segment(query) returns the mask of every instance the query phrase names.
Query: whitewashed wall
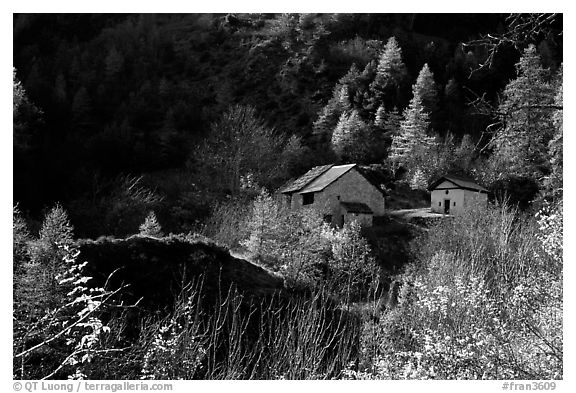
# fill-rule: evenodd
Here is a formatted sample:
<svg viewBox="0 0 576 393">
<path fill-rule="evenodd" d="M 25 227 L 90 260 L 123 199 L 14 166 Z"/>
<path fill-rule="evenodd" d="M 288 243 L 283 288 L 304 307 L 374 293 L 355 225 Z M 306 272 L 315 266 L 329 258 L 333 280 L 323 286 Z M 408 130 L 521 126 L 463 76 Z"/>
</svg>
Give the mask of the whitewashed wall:
<svg viewBox="0 0 576 393">
<path fill-rule="evenodd" d="M 450 199 L 450 214 L 456 214 L 463 211 L 468 208 L 472 207 L 473 205 L 478 204 L 485 206 L 487 205 L 488 198 L 487 194 L 469 190 L 457 189 L 444 190 L 442 189 L 436 189 L 431 192 L 431 211 L 439 213 L 444 213 L 444 199 Z M 443 182 L 437 188 L 450 187 L 454 187 L 453 183 Z"/>
</svg>

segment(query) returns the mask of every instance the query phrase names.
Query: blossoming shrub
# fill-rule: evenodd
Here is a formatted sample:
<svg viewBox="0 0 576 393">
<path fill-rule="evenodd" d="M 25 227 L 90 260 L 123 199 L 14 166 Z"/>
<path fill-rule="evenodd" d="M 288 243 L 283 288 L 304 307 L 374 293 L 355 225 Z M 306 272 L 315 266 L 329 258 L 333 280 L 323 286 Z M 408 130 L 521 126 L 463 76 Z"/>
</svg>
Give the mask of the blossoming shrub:
<svg viewBox="0 0 576 393">
<path fill-rule="evenodd" d="M 507 209 L 478 210 L 453 219 L 431 229 L 427 236 L 420 240 L 419 260 L 402 275 L 403 284 L 397 307 L 384 313 L 379 322 L 365 325 L 365 332 L 377 343 L 361 362 L 359 368 L 350 367 L 346 374 L 351 378 L 519 379 L 562 379 L 562 337 L 561 206 L 553 209 L 543 210 L 535 217 L 523 217 Z"/>
</svg>

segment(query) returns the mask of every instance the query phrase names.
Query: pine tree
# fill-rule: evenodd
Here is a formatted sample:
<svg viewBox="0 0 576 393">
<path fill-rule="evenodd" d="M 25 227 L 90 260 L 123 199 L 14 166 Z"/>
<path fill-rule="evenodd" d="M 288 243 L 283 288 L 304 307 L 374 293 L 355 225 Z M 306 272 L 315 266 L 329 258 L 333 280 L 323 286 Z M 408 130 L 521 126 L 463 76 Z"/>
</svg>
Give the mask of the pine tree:
<svg viewBox="0 0 576 393">
<path fill-rule="evenodd" d="M 407 77 L 407 69 L 402 59 L 402 52 L 395 37 L 391 37 L 388 41 L 380 56 L 376 70 L 376 74 L 374 80 L 369 86 L 370 96 L 370 106 L 374 111 L 380 105 L 384 104 L 386 107 L 390 107 L 394 104 L 398 104 L 401 87 Z"/>
<path fill-rule="evenodd" d="M 257 257 L 266 256 L 277 256 L 280 242 L 278 238 L 282 222 L 282 213 L 279 205 L 264 188 L 254 201 L 253 206 L 252 216 L 248 224 L 248 229 L 250 234 L 248 239 L 242 243 L 251 253 Z"/>
<path fill-rule="evenodd" d="M 438 95 L 437 86 L 434 80 L 434 74 L 429 70 L 428 64 L 424 64 L 424 65 L 419 74 L 415 84 L 414 88 L 420 98 L 421 96 L 422 103 L 426 111 L 431 115 L 436 111 L 438 104 Z"/>
<path fill-rule="evenodd" d="M 146 217 L 143 223 L 139 226 L 140 235 L 156 237 L 162 237 L 163 235 L 162 229 L 158 221 L 154 212 L 150 211 Z"/>
<path fill-rule="evenodd" d="M 46 215 L 39 233 L 39 237 L 31 246 L 30 250 L 31 258 L 31 264 L 38 272 L 38 288 L 45 298 L 47 304 L 53 303 L 58 298 L 56 277 L 62 271 L 64 263 L 63 259 L 66 254 L 65 247 L 69 247 L 73 245 L 73 227 L 69 221 L 67 213 L 60 204 L 56 204 Z"/>
<path fill-rule="evenodd" d="M 385 106 L 380 105 L 377 110 L 376 113 L 374 123 L 376 127 L 383 129 L 385 125 L 386 117 L 386 111 L 384 107 Z"/>
<path fill-rule="evenodd" d="M 334 88 L 332 97 L 324 107 L 322 108 L 317 120 L 313 123 L 313 134 L 316 138 L 316 142 L 322 144 L 330 141 L 334 128 L 335 128 L 342 113 L 352 109 L 351 102 L 351 94 L 357 91 L 358 87 L 359 71 L 354 63 L 345 76 L 341 78 Z"/>
<path fill-rule="evenodd" d="M 57 244 L 64 245 L 71 245 L 73 242 L 73 227 L 70 222 L 67 213 L 60 204 L 56 204 L 54 208 L 51 209 L 45 217 L 39 233 L 39 239 L 46 247 L 55 248 Z"/>
<path fill-rule="evenodd" d="M 405 110 L 403 115 L 403 119 L 400 124 L 400 129 L 398 134 L 393 136 L 392 146 L 390 150 L 389 159 L 397 166 L 401 165 L 413 169 L 420 167 L 422 162 L 430 148 L 434 146 L 434 138 L 428 136 L 427 133 L 430 125 L 429 116 L 424 108 L 420 97 L 414 89 L 414 96 L 409 105 Z"/>
<path fill-rule="evenodd" d="M 374 125 L 381 130 L 387 134 L 397 133 L 400 127 L 400 124 L 402 120 L 402 116 L 395 107 L 390 111 L 386 111 L 383 106 L 380 106 L 377 111 L 375 116 Z"/>
<path fill-rule="evenodd" d="M 551 171 L 548 145 L 554 134 L 554 125 L 553 121 L 555 92 L 550 80 L 549 71 L 542 67 L 539 56 L 534 45 L 530 45 L 524 52 L 520 60 L 517 64 L 518 77 L 507 85 L 504 91 L 503 100 L 499 108 L 503 125 L 493 140 L 492 145 L 495 149 L 493 160 L 495 171 L 494 178 L 502 178 L 511 175 L 525 177 L 540 182 Z"/>
<path fill-rule="evenodd" d="M 370 147 L 370 131 L 368 126 L 361 119 L 357 111 L 353 110 L 352 112 L 342 114 L 332 136 L 331 142 L 333 150 L 340 158 L 344 162 L 365 162 L 369 159 Z"/>
</svg>

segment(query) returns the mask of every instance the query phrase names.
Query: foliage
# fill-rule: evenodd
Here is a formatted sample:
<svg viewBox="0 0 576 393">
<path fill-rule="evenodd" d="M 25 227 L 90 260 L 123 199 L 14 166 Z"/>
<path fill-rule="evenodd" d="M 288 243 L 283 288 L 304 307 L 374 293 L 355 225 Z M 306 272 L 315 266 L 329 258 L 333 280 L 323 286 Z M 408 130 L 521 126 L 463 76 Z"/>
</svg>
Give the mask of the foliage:
<svg viewBox="0 0 576 393">
<path fill-rule="evenodd" d="M 205 221 L 203 232 L 207 236 L 215 241 L 232 249 L 238 247 L 241 241 L 247 238 L 247 230 L 246 223 L 252 211 L 249 199 L 242 195 L 236 198 L 232 198 L 216 203 L 212 208 L 209 216 Z"/>
<path fill-rule="evenodd" d="M 254 107 L 236 105 L 231 107 L 223 114 L 219 120 L 212 124 L 210 133 L 204 144 L 193 158 L 207 175 L 205 180 L 211 184 L 211 188 L 225 190 L 234 195 L 239 194 L 241 187 L 241 178 L 250 175 L 254 177 L 254 181 L 259 184 L 269 184 L 283 175 L 285 170 L 286 162 L 275 159 L 279 156 L 284 158 L 283 152 L 287 142 L 272 129 L 266 126 L 265 122 L 257 115 Z M 290 146 L 292 153 L 296 146 L 293 141 Z M 220 181 L 218 185 L 214 180 Z"/>
<path fill-rule="evenodd" d="M 376 264 L 369 245 L 367 241 L 361 234 L 361 227 L 357 220 L 353 220 L 345 224 L 342 229 L 336 229 L 324 226 L 322 236 L 327 238 L 330 245 L 331 255 L 328 264 L 330 271 L 329 276 L 327 280 L 328 286 L 334 292 L 350 298 L 351 300 L 366 299 L 378 289 L 379 277 Z"/>
<path fill-rule="evenodd" d="M 413 90 L 414 95 L 408 107 L 405 109 L 398 134 L 394 135 L 392 140 L 392 144 L 390 149 L 389 160 L 397 166 L 402 166 L 411 171 L 418 169 L 424 169 L 430 154 L 430 150 L 434 147 L 435 143 L 434 138 L 428 135 L 429 125 L 430 127 L 429 115 L 422 104 L 422 100 L 414 85 Z"/>
<path fill-rule="evenodd" d="M 510 175 L 532 178 L 541 184 L 543 177 L 550 173 L 550 159 L 548 155 L 548 145 L 554 134 L 553 114 L 554 94 L 554 89 L 550 82 L 549 70 L 543 68 L 535 46 L 531 45 L 526 49 L 517 65 L 518 77 L 507 85 L 504 91 L 504 97 L 499 109 L 503 126 L 494 138 L 491 144 L 495 147 L 494 158 L 494 175 L 497 180 Z"/>
<path fill-rule="evenodd" d="M 139 232 L 141 235 L 157 237 L 162 237 L 163 235 L 162 229 L 158 221 L 154 212 L 150 211 L 146 217 L 144 222 L 140 225 Z"/>
<path fill-rule="evenodd" d="M 166 197 L 158 190 L 147 183 L 143 175 L 137 176 L 127 174 L 118 176 L 111 180 L 104 179 L 100 176 L 94 176 L 92 180 L 92 191 L 89 197 L 76 200 L 70 207 L 71 214 L 82 226 L 82 232 L 87 236 L 97 237 L 101 233 L 117 236 L 125 236 L 136 233 L 140 225 L 151 210 L 160 210 Z"/>
<path fill-rule="evenodd" d="M 16 73 L 16 69 L 13 69 L 13 146 L 21 151 L 28 151 L 38 144 L 37 138 L 38 130 L 42 120 L 43 112 L 30 101 L 22 84 L 18 79 Z"/>
<path fill-rule="evenodd" d="M 555 128 L 554 135 L 548 145 L 548 153 L 550 158 L 551 170 L 550 176 L 546 183 L 546 188 L 549 189 L 551 194 L 556 195 L 562 192 L 563 187 L 563 183 L 562 179 L 563 175 L 563 109 L 556 109 L 552 116 L 553 123 Z M 563 83 L 562 79 L 563 75 L 561 67 L 557 76 L 559 80 L 557 91 L 554 102 L 554 104 L 560 108 L 563 106 Z"/>
<path fill-rule="evenodd" d="M 30 259 L 30 264 L 35 265 L 40 269 L 42 273 L 38 278 L 38 286 L 43 292 L 44 301 L 49 304 L 57 301 L 57 279 L 56 277 L 62 268 L 63 259 L 66 254 L 61 246 L 71 246 L 73 242 L 73 228 L 68 218 L 68 214 L 60 204 L 56 204 L 45 216 L 39 233 L 39 237 L 30 243 L 29 247 Z"/>
<path fill-rule="evenodd" d="M 405 82 L 408 74 L 407 69 L 402 59 L 402 51 L 395 37 L 390 37 L 380 55 L 374 80 L 370 85 L 369 89 L 374 101 L 374 110 L 380 104 L 384 104 L 386 107 L 391 108 L 391 103 L 397 103 L 400 95 L 400 90 Z"/>
<path fill-rule="evenodd" d="M 18 206 L 14 206 L 13 210 L 13 270 L 14 274 L 20 273 L 24 264 L 29 260 L 28 249 L 28 244 L 31 240 L 31 236 L 26 223 Z"/>
<path fill-rule="evenodd" d="M 42 266 L 28 263 L 25 274 L 17 284 L 14 308 L 14 376 L 20 379 L 63 378 L 83 379 L 89 377 L 90 363 L 102 356 L 116 350 L 101 346 L 101 339 L 111 331 L 101 320 L 102 311 L 111 301 L 111 297 L 118 291 L 108 292 L 101 288 L 91 288 L 86 284 L 91 278 L 86 276 L 84 269 L 87 264 L 78 262 L 78 251 L 69 245 L 61 245 L 61 252 L 63 259 L 61 267 L 56 276 L 59 296 L 50 304 L 38 303 L 38 296 L 44 296 L 36 286 L 38 278 L 37 273 L 42 271 Z"/>
<path fill-rule="evenodd" d="M 318 212 L 312 209 L 289 210 L 265 191 L 263 191 L 254 202 L 252 214 L 248 222 L 249 238 L 242 243 L 253 255 L 284 276 L 289 286 L 301 286 L 305 284 L 313 287 L 323 284 L 326 288 L 344 299 L 364 299 L 377 287 L 378 279 L 376 265 L 367 242 L 361 235 L 361 228 L 358 222 L 353 221 L 340 229 L 332 228 L 322 220 Z"/>
<path fill-rule="evenodd" d="M 337 125 L 333 132 L 331 142 L 333 150 L 339 157 L 342 162 L 364 163 L 369 162 L 372 145 L 372 139 L 371 130 L 368 125 L 361 120 L 357 111 L 353 110 L 350 114 L 345 112 L 341 115 Z"/>
<path fill-rule="evenodd" d="M 327 242 L 322 236 L 322 228 L 324 224 L 319 214 L 314 209 L 304 209 L 293 211 L 282 206 L 283 205 L 264 190 L 254 201 L 252 214 L 247 225 L 249 229 L 249 238 L 242 243 L 251 253 L 264 262 L 274 270 L 280 272 L 286 279 L 289 286 L 314 285 L 321 279 L 319 266 L 323 259 L 323 251 L 327 246 Z"/>
<path fill-rule="evenodd" d="M 427 113 L 431 115 L 436 111 L 439 103 L 437 88 L 436 84 L 434 80 L 434 76 L 429 67 L 428 64 L 425 63 L 419 74 L 413 88 L 415 95 L 421 96 L 422 104 Z"/>
<path fill-rule="evenodd" d="M 419 168 L 414 171 L 414 172 L 410 180 L 410 188 L 413 190 L 426 190 L 428 185 L 427 179 L 423 171 Z"/>
<path fill-rule="evenodd" d="M 505 208 L 488 210 L 477 210 L 438 225 L 423 238 L 417 264 L 404 273 L 397 307 L 386 311 L 377 325 L 371 326 L 381 340 L 378 347 L 358 370 L 349 369 L 349 376 L 355 378 L 519 379 L 562 379 L 562 312 L 561 237 L 561 210 L 546 210 L 539 213 L 537 224 L 533 217 L 522 217 Z"/>
</svg>

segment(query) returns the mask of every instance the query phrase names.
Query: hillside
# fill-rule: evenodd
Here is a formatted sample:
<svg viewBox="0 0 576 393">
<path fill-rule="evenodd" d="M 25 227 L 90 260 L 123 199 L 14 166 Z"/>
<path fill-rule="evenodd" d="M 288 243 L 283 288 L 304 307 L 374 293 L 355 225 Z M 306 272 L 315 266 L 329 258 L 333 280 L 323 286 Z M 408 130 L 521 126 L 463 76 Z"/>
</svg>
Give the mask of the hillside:
<svg viewBox="0 0 576 393">
<path fill-rule="evenodd" d="M 128 304 L 134 303 L 140 299 L 139 306 L 149 311 L 162 310 L 172 307 L 176 298 L 185 287 L 198 280 L 202 280 L 203 292 L 208 299 L 216 299 L 219 293 L 223 295 L 227 294 L 231 286 L 249 297 L 263 298 L 284 291 L 283 279 L 247 261 L 230 256 L 227 250 L 212 244 L 201 241 L 188 241 L 183 237 L 174 236 L 160 239 L 141 236 L 134 236 L 126 239 L 107 239 L 79 241 L 78 245 L 80 252 L 79 258 L 88 262 L 86 273 L 94 277 L 94 285 L 104 285 L 109 275 L 113 274 L 108 282 L 112 290 L 127 284 L 126 289 L 121 292 L 121 298 Z"/>
</svg>

